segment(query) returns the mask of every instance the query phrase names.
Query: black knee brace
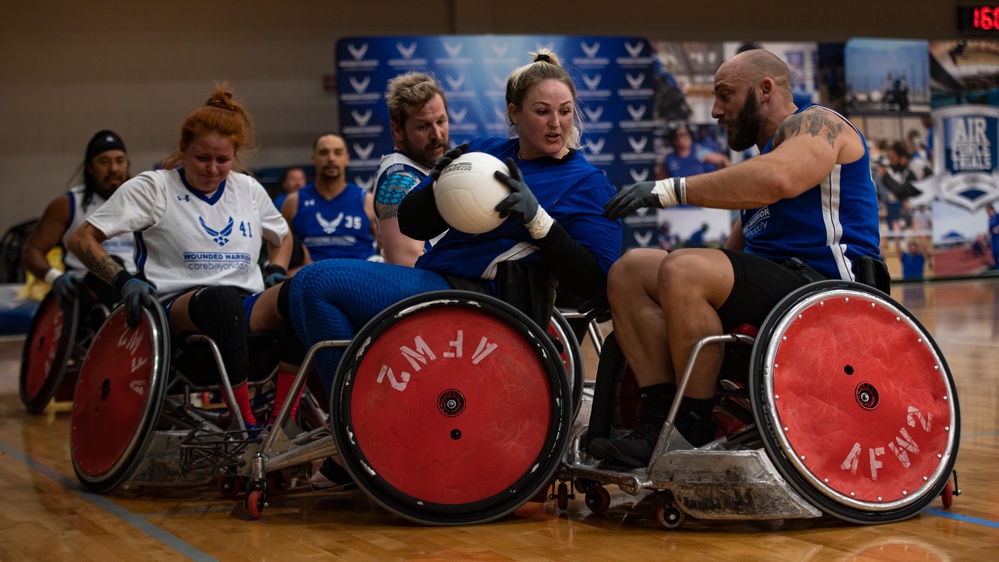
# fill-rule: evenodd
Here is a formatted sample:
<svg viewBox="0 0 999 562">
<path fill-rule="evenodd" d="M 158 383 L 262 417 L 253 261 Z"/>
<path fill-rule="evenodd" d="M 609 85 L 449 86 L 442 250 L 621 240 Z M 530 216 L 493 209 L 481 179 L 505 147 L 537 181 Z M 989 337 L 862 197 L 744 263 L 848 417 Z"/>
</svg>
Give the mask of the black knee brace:
<svg viewBox="0 0 999 562">
<path fill-rule="evenodd" d="M 230 382 L 235 385 L 246 381 L 248 366 L 248 351 L 245 312 L 239 291 L 233 287 L 208 287 L 198 290 L 190 299 L 188 313 L 191 320 L 204 334 L 213 340 L 219 349 Z"/>
</svg>

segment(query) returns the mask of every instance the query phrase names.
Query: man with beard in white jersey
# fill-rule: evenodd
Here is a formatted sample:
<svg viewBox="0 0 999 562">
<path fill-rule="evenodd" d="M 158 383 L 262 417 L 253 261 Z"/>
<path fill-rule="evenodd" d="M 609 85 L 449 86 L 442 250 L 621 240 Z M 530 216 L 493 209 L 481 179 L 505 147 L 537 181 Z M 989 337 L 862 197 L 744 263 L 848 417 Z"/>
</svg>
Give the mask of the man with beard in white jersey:
<svg viewBox="0 0 999 562">
<path fill-rule="evenodd" d="M 400 232 L 397 218 L 399 205 L 407 193 L 429 174 L 435 163 L 449 149 L 449 132 L 446 97 L 440 84 L 426 73 L 410 72 L 390 80 L 385 96 L 389 111 L 394 148 L 382 157 L 376 174 L 374 192 L 380 242 L 386 262 L 411 267 L 425 251 L 430 243 L 410 238 Z"/>
<path fill-rule="evenodd" d="M 117 301 L 118 295 L 109 285 L 92 276 L 85 276 L 87 269 L 68 248 L 67 241 L 70 235 L 129 178 L 129 159 L 122 138 L 111 130 L 102 130 L 95 134 L 88 143 L 82 168 L 84 183 L 74 187 L 50 202 L 28 239 L 22 253 L 22 264 L 25 269 L 52 286 L 61 306 L 68 307 L 80 293 L 80 288 L 86 277 L 86 286 L 103 302 L 110 305 Z M 127 270 L 134 273 L 132 233 L 126 233 L 104 241 L 102 245 L 107 252 L 118 259 Z M 57 245 L 61 247 L 64 271 L 52 268 L 46 256 Z"/>
</svg>

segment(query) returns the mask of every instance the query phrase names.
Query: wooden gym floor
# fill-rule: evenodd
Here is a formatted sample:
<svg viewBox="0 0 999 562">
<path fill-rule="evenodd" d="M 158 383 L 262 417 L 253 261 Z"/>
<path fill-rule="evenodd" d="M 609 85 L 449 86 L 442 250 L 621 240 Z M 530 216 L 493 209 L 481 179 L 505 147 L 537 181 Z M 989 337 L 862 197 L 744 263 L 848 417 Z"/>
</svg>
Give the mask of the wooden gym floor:
<svg viewBox="0 0 999 562">
<path fill-rule="evenodd" d="M 222 499 L 210 488 L 138 494 L 121 491 L 105 497 L 81 491 L 74 475 L 68 449 L 69 413 L 57 404 L 40 416 L 27 415 L 18 398 L 17 385 L 22 339 L 0 341 L 0 560 L 250 560 L 344 559 L 353 560 L 421 559 L 544 560 L 582 559 L 603 560 L 669 559 L 728 560 L 990 560 L 999 547 L 999 479 L 996 469 L 999 436 L 999 276 L 987 279 L 897 286 L 893 293 L 933 334 L 952 370 L 958 389 L 962 419 L 960 447 L 956 465 L 962 495 L 945 511 L 938 499 L 916 517 L 900 523 L 869 527 L 850 524 L 828 517 L 811 520 L 732 522 L 688 520 L 681 530 L 667 531 L 656 526 L 654 504 L 612 488 L 612 507 L 602 515 L 591 514 L 579 495 L 563 512 L 552 503 L 529 503 L 504 520 L 479 526 L 432 528 L 410 523 L 383 510 L 358 491 L 335 493 L 296 492 L 274 499 L 260 520 L 249 520 L 240 499 Z M 596 364 L 591 347 L 584 345 L 589 374 Z"/>
</svg>

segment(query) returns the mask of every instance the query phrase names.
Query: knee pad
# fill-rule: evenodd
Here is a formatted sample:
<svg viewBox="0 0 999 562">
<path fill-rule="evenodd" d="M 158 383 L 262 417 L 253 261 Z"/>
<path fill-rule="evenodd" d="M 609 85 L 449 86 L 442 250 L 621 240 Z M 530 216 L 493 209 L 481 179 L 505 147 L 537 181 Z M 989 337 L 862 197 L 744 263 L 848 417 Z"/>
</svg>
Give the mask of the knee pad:
<svg viewBox="0 0 999 562">
<path fill-rule="evenodd" d="M 192 323 L 215 342 L 218 347 L 230 381 L 236 384 L 245 380 L 248 366 L 248 348 L 246 339 L 247 333 L 245 313 L 239 291 L 233 287 L 209 287 L 198 290 L 190 299 L 188 313 Z"/>
</svg>

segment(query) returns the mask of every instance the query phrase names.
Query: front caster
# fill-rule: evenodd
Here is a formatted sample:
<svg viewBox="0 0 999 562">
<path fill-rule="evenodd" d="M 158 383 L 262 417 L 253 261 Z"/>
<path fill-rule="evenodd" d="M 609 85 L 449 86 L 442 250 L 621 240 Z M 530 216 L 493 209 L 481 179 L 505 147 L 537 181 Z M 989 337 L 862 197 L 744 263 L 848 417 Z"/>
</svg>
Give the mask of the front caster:
<svg viewBox="0 0 999 562">
<path fill-rule="evenodd" d="M 671 500 L 662 504 L 657 510 L 657 521 L 663 528 L 672 530 L 680 528 L 683 524 L 685 520 L 685 515 L 678 505 L 675 501 Z"/>
<path fill-rule="evenodd" d="M 610 494 L 604 486 L 597 485 L 587 490 L 584 497 L 586 506 L 595 514 L 600 514 L 604 512 L 609 508 L 610 502 Z"/>
<path fill-rule="evenodd" d="M 248 486 L 248 492 L 244 504 L 251 519 L 260 519 L 264 508 L 268 506 L 267 497 L 267 486 L 266 482 L 258 481 L 251 481 Z"/>
</svg>

